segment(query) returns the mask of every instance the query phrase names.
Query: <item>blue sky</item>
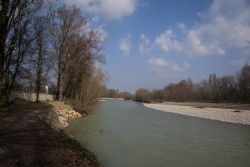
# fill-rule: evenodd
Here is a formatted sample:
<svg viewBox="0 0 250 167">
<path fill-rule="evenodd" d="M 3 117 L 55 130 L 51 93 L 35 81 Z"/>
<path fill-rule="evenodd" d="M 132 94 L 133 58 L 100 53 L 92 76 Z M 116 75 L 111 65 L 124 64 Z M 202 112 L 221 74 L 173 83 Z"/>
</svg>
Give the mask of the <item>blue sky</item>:
<svg viewBox="0 0 250 167">
<path fill-rule="evenodd" d="M 216 73 L 218 76 L 236 73 L 245 62 L 250 62 L 250 1 L 246 0 L 116 0 L 77 0 L 73 1 L 67 0 L 63 0 L 69 4 L 74 3 L 92 18 L 90 26 L 98 31 L 104 40 L 104 53 L 106 57 L 107 64 L 103 65 L 102 67 L 109 77 L 107 84 L 108 87 L 132 92 L 141 87 L 150 89 L 161 88 L 170 83 L 174 83 L 184 79 L 190 78 L 195 82 L 206 79 L 210 73 Z"/>
</svg>

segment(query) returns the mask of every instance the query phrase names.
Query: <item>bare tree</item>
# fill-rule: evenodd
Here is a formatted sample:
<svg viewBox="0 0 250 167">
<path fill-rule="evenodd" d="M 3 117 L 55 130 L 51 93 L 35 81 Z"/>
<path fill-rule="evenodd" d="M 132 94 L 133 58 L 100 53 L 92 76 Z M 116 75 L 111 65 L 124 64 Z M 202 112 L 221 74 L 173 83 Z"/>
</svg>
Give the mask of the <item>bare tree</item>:
<svg viewBox="0 0 250 167">
<path fill-rule="evenodd" d="M 74 6 L 75 7 L 69 8 L 65 6 L 64 6 L 54 11 L 54 21 L 52 25 L 51 26 L 50 30 L 52 37 L 52 45 L 54 49 L 54 55 L 56 56 L 57 74 L 56 98 L 58 101 L 60 97 L 61 99 L 62 93 L 62 87 L 61 83 L 63 74 L 67 63 L 67 41 L 70 37 L 71 36 L 76 33 L 80 33 L 82 31 L 82 27 L 86 24 L 86 19 L 84 19 L 81 15 L 80 10 Z"/>
<path fill-rule="evenodd" d="M 241 100 L 248 102 L 250 102 L 250 66 L 247 64 L 245 64 L 241 70 L 239 74 L 239 86 L 240 96 Z"/>
<path fill-rule="evenodd" d="M 150 102 L 151 98 L 150 100 L 150 95 L 149 91 L 143 88 L 141 88 L 137 90 L 135 94 L 135 100 L 139 102 Z"/>
<path fill-rule="evenodd" d="M 55 11 L 54 22 L 51 27 L 52 43 L 56 60 L 57 70 L 56 100 L 63 99 L 67 97 L 73 97 L 75 94 L 75 92 L 82 81 L 83 74 L 87 72 L 93 64 L 95 60 L 102 62 L 104 62 L 103 56 L 100 53 L 101 46 L 100 43 L 100 39 L 96 33 L 92 31 L 88 31 L 87 24 L 87 19 L 83 17 L 79 9 L 74 6 L 69 8 L 70 7 L 63 6 Z"/>
<path fill-rule="evenodd" d="M 21 67 L 27 52 L 29 51 L 29 46 L 33 40 L 29 30 L 32 17 L 41 7 L 43 1 L 41 0 L 34 1 L 30 0 L 0 0 L 1 7 L 0 14 L 0 57 L 0 83 L 1 93 L 3 89 L 8 96 L 8 93 L 13 87 L 17 77 L 20 72 Z"/>
<path fill-rule="evenodd" d="M 193 84 L 191 79 L 186 80 L 182 80 L 178 83 L 174 84 L 170 84 L 161 89 L 150 92 L 144 89 L 140 89 L 136 91 L 135 96 L 135 100 L 140 101 L 145 101 L 145 98 L 151 97 L 150 100 L 157 101 L 164 101 L 162 100 L 171 101 L 194 101 L 217 102 L 243 102 L 250 103 L 250 66 L 246 64 L 241 69 L 239 73 L 235 75 L 229 75 L 225 76 L 217 77 L 215 73 L 209 75 L 208 79 L 195 84 Z"/>
<path fill-rule="evenodd" d="M 102 88 L 105 83 L 105 76 L 101 69 L 93 67 L 92 70 L 92 75 L 91 75 L 84 79 L 80 86 L 77 90 L 76 97 L 74 98 L 77 108 L 85 112 L 89 110 L 89 106 L 91 106 L 96 103 L 97 103 L 98 98 L 101 97 L 101 92 Z"/>
<path fill-rule="evenodd" d="M 47 69 L 45 68 L 48 68 L 48 49 L 47 51 L 48 45 L 48 33 L 49 21 L 47 17 L 45 16 L 38 16 L 34 18 L 33 28 L 35 39 L 33 43 L 33 51 L 31 54 L 31 60 L 33 68 L 35 72 L 35 86 L 36 98 L 36 102 L 40 101 L 39 100 L 39 96 L 41 88 L 42 82 L 43 76 Z"/>
</svg>

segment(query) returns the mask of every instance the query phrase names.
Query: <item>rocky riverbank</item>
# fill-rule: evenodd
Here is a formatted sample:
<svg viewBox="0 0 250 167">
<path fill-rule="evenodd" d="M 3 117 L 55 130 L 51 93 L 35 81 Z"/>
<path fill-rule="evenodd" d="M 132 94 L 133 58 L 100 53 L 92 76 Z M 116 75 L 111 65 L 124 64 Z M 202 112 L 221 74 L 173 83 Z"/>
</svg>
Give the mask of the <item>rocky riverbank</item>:
<svg viewBox="0 0 250 167">
<path fill-rule="evenodd" d="M 231 108 L 231 109 L 220 108 L 216 108 L 206 107 L 203 105 L 202 107 L 198 105 L 188 106 L 181 105 L 175 104 L 162 104 L 158 103 L 152 104 L 144 103 L 143 105 L 147 107 L 162 111 L 167 112 L 175 113 L 189 116 L 202 118 L 226 122 L 243 124 L 248 125 L 250 125 L 250 110 L 240 110 L 236 108 L 235 109 Z"/>
<path fill-rule="evenodd" d="M 68 122 L 67 121 L 71 119 L 79 118 L 83 116 L 85 116 L 85 114 L 81 114 L 73 109 L 72 108 L 71 106 L 67 105 L 63 102 L 52 102 L 48 103 L 52 106 L 52 112 L 51 112 L 46 115 L 41 115 L 41 118 L 47 122 L 50 126 L 56 130 L 61 130 L 67 127 L 68 126 Z"/>
</svg>

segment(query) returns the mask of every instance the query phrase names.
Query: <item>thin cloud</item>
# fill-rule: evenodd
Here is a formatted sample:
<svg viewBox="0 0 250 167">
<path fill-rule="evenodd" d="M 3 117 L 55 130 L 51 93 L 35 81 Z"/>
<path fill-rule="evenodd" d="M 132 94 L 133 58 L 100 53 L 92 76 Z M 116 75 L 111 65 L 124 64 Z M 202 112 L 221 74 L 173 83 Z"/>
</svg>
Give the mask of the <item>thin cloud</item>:
<svg viewBox="0 0 250 167">
<path fill-rule="evenodd" d="M 167 53 L 173 50 L 181 50 L 182 47 L 180 42 L 175 39 L 175 35 L 173 31 L 170 29 L 167 30 L 163 33 L 157 37 L 156 36 L 155 44 L 160 47 L 163 51 Z"/>
<path fill-rule="evenodd" d="M 101 17 L 103 17 L 109 20 L 114 20 L 121 19 L 122 17 L 130 15 L 135 11 L 137 2 L 136 0 L 73 0 L 63 0 L 65 3 L 70 4 L 75 4 L 86 12 L 93 15 L 97 15 Z"/>
<path fill-rule="evenodd" d="M 96 29 L 94 29 L 97 34 L 98 34 L 98 38 L 99 37 L 101 42 L 103 42 L 108 38 L 108 34 L 106 30 L 101 26 L 97 27 Z"/>
<path fill-rule="evenodd" d="M 169 72 L 172 73 L 181 73 L 186 72 L 184 71 L 190 67 L 189 63 L 185 62 L 184 62 L 180 64 L 175 63 L 159 57 L 157 57 L 149 59 L 147 63 L 148 63 L 150 68 L 159 73 L 163 72 L 166 73 L 166 72 L 169 73 Z"/>
<path fill-rule="evenodd" d="M 149 65 L 159 67 L 163 67 L 167 65 L 167 63 L 164 59 L 160 58 L 153 58 L 149 60 L 148 63 Z"/>
<path fill-rule="evenodd" d="M 119 48 L 122 52 L 124 55 L 130 55 L 131 47 L 131 34 L 128 34 L 127 37 L 124 38 L 120 40 L 119 47 Z"/>
<path fill-rule="evenodd" d="M 148 39 L 146 35 L 142 33 L 140 36 L 139 49 L 140 55 L 144 55 L 148 53 L 150 49 L 150 42 L 149 37 Z"/>
</svg>

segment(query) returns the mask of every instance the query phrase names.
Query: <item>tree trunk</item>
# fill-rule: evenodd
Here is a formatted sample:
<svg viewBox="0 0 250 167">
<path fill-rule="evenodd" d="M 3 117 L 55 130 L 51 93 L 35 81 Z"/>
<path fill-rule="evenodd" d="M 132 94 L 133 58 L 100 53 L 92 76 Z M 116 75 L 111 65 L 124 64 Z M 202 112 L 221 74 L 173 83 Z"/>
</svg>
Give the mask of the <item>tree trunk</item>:
<svg viewBox="0 0 250 167">
<path fill-rule="evenodd" d="M 0 89 L 1 89 L 3 85 L 1 84 L 3 84 L 4 74 L 4 68 L 5 56 L 4 49 L 5 51 L 4 47 L 5 49 L 5 44 L 7 29 L 6 19 L 7 15 L 7 10 L 9 2 L 8 0 L 0 0 L 2 7 L 1 5 L 0 14 Z"/>
<path fill-rule="evenodd" d="M 40 70 L 37 74 L 36 85 L 36 102 L 40 101 L 39 100 L 39 96 L 41 87 L 41 73 Z"/>
<path fill-rule="evenodd" d="M 42 70 L 39 64 L 38 68 L 36 82 L 36 102 L 40 101 L 39 100 L 39 96 L 41 87 L 41 78 Z"/>
<path fill-rule="evenodd" d="M 60 100 L 60 94 L 61 90 L 60 92 L 61 86 L 61 63 L 59 62 L 58 74 L 57 79 L 56 94 L 56 100 Z"/>
</svg>

